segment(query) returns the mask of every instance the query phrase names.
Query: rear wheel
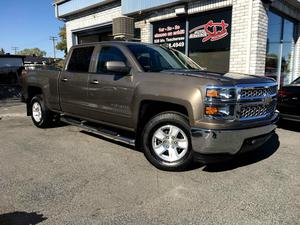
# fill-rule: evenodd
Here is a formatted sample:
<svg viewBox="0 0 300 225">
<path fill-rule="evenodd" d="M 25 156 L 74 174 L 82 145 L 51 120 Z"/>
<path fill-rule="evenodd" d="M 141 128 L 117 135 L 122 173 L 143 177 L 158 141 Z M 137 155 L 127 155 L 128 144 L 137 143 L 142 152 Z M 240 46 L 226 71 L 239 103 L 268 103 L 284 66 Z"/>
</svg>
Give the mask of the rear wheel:
<svg viewBox="0 0 300 225">
<path fill-rule="evenodd" d="M 37 127 L 42 128 L 50 127 L 53 123 L 53 119 L 54 119 L 53 113 L 49 110 L 45 104 L 41 95 L 39 95 L 34 97 L 33 97 L 31 101 L 31 117 L 33 122 Z"/>
<path fill-rule="evenodd" d="M 160 169 L 165 170 L 172 171 L 185 170 L 193 161 L 191 141 L 190 134 L 190 128 L 187 120 L 182 116 L 178 114 L 174 113 L 164 113 L 158 115 L 149 121 L 145 126 L 142 138 L 143 140 L 143 147 L 144 153 L 147 159 L 155 166 Z"/>
</svg>

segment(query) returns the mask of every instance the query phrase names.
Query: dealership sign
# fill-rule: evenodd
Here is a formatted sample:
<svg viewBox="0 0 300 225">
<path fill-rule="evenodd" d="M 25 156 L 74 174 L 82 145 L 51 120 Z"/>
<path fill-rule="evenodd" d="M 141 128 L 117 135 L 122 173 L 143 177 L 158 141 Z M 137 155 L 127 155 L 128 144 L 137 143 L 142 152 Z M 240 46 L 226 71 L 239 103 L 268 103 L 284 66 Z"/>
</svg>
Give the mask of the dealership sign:
<svg viewBox="0 0 300 225">
<path fill-rule="evenodd" d="M 185 36 L 186 32 L 185 25 L 185 19 L 178 19 L 174 20 L 170 20 L 157 23 L 153 23 L 153 43 L 158 44 L 167 45 L 168 47 L 177 49 L 180 51 L 184 52 L 185 46 Z"/>
<path fill-rule="evenodd" d="M 162 44 L 176 49 L 182 52 L 185 52 L 185 48 L 187 41 L 189 45 L 189 52 L 212 51 L 221 51 L 230 49 L 231 23 L 231 17 L 232 13 L 230 8 L 225 10 L 212 11 L 191 16 L 186 17 L 167 20 L 153 23 L 153 43 L 158 44 Z M 186 28 L 186 23 L 188 20 L 189 28 L 187 32 Z M 186 40 L 187 35 L 189 40 Z"/>
<path fill-rule="evenodd" d="M 201 25 L 191 30 L 190 30 L 189 34 L 190 33 L 189 37 L 190 39 L 199 38 L 203 38 L 202 41 L 203 42 L 212 41 L 217 41 L 226 37 L 227 35 L 228 37 L 228 29 L 227 31 L 228 26 L 230 25 L 223 20 L 220 22 L 219 23 L 212 20 L 210 20 L 207 24 Z"/>
<path fill-rule="evenodd" d="M 189 19 L 189 52 L 196 52 L 217 51 L 230 50 L 231 22 L 231 8 L 226 10 L 210 12 L 203 14 L 192 16 Z"/>
</svg>

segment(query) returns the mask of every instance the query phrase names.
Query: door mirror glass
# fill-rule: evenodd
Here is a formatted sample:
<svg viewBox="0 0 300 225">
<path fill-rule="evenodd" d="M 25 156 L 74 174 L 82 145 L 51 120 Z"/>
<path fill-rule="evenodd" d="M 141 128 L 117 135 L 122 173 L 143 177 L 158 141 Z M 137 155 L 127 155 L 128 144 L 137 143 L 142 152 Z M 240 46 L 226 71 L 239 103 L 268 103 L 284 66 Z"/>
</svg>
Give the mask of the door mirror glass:
<svg viewBox="0 0 300 225">
<path fill-rule="evenodd" d="M 130 66 L 129 68 L 123 61 L 107 61 L 105 64 L 106 70 L 110 72 L 120 73 L 125 74 L 129 74 L 130 70 Z"/>
</svg>

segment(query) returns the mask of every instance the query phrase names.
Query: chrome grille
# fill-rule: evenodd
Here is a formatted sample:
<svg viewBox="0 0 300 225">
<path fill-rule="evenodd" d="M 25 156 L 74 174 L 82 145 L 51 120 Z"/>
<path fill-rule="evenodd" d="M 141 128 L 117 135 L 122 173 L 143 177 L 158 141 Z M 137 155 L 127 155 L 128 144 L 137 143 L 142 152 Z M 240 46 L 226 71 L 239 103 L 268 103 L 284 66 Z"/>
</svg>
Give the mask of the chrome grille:
<svg viewBox="0 0 300 225">
<path fill-rule="evenodd" d="M 247 119 L 261 118 L 270 117 L 275 113 L 276 107 L 276 101 L 271 102 L 273 103 L 267 104 L 252 104 L 248 105 L 244 104 L 240 106 L 240 110 L 239 115 L 240 120 Z"/>
<path fill-rule="evenodd" d="M 262 87 L 246 88 L 242 88 L 240 92 L 240 98 L 243 99 L 257 98 L 261 98 L 269 96 L 273 96 L 277 94 L 277 86 L 271 86 L 269 87 Z"/>
</svg>

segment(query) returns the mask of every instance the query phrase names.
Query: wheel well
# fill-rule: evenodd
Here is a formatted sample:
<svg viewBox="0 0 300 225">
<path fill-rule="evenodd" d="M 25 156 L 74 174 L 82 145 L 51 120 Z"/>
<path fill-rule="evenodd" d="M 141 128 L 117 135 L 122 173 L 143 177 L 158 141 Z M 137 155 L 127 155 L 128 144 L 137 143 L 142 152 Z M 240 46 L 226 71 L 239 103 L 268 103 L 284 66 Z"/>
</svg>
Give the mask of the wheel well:
<svg viewBox="0 0 300 225">
<path fill-rule="evenodd" d="M 184 106 L 176 104 L 166 102 L 154 101 L 143 101 L 140 106 L 138 122 L 138 129 L 142 129 L 144 126 L 151 118 L 160 113 L 170 111 L 176 112 L 184 116 L 188 119 L 188 112 L 186 108 Z"/>
<path fill-rule="evenodd" d="M 38 87 L 33 86 L 29 86 L 28 89 L 28 97 L 26 102 L 27 108 L 27 115 L 30 116 L 31 114 L 30 104 L 33 97 L 37 95 L 42 94 L 42 89 Z"/>
<path fill-rule="evenodd" d="M 145 100 L 147 101 L 142 101 L 140 105 L 138 121 L 136 133 L 136 147 L 139 148 L 141 147 L 141 139 L 142 129 L 151 118 L 160 113 L 165 112 L 172 111 L 184 116 L 188 119 L 188 112 L 186 108 L 184 106 L 176 104 L 166 102 L 156 101 L 151 101 Z"/>
</svg>

